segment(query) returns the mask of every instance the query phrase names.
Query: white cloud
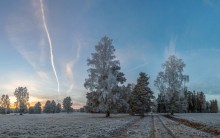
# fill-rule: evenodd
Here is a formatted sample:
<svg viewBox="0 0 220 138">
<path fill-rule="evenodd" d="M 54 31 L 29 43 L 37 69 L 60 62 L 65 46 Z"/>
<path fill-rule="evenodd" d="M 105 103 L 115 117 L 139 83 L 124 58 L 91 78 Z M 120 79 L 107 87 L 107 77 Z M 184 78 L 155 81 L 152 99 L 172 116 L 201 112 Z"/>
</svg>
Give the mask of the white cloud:
<svg viewBox="0 0 220 138">
<path fill-rule="evenodd" d="M 47 74 L 48 73 L 46 73 L 42 71 L 38 71 L 37 74 L 41 79 L 45 80 L 49 80 L 49 78 Z"/>
<path fill-rule="evenodd" d="M 3 83 L 0 84 L 0 89 L 6 92 L 7 93 L 12 94 L 15 90 L 17 87 L 27 87 L 29 91 L 38 91 L 39 86 L 37 82 L 32 80 L 27 79 L 25 80 L 26 79 L 18 80 L 19 79 Z"/>
<path fill-rule="evenodd" d="M 78 61 L 80 57 L 81 48 L 81 44 L 80 41 L 77 41 L 76 54 L 75 58 L 70 61 L 69 62 L 65 64 L 65 75 L 68 81 L 68 88 L 66 92 L 68 94 L 75 88 L 74 81 L 75 81 L 74 78 L 74 67 Z"/>
<path fill-rule="evenodd" d="M 65 69 L 66 77 L 70 80 L 72 81 L 73 79 L 73 62 L 69 62 L 68 64 L 67 62 Z"/>
<path fill-rule="evenodd" d="M 141 64 L 134 67 L 126 71 L 125 73 L 128 73 L 136 70 L 143 67 L 147 66 L 149 63 L 147 62 L 142 64 Z"/>
<path fill-rule="evenodd" d="M 11 17 L 6 20 L 7 24 L 5 27 L 6 32 L 9 39 L 11 43 L 16 49 L 24 59 L 25 60 L 36 70 L 37 70 L 42 67 L 45 63 L 46 58 L 45 45 L 45 41 L 43 36 L 46 35 L 42 33 L 42 25 L 35 13 L 37 11 L 39 11 L 37 7 L 35 6 L 36 7 L 31 7 L 28 9 L 24 9 L 29 11 L 29 13 L 25 14 L 19 12 L 11 16 L 8 17 Z M 40 37 L 36 37 L 37 34 Z"/>
</svg>

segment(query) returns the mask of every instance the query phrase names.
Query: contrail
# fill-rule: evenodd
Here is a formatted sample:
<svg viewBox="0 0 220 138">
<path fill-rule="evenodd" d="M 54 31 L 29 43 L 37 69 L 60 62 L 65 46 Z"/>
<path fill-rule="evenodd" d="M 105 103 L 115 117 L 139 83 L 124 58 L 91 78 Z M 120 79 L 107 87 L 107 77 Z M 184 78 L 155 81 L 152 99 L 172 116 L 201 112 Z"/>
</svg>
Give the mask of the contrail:
<svg viewBox="0 0 220 138">
<path fill-rule="evenodd" d="M 51 41 L 49 32 L 48 31 L 47 25 L 45 19 L 44 9 L 42 0 L 40 0 L 41 8 L 43 22 L 44 26 L 47 36 L 49 42 L 50 50 L 51 63 L 54 73 L 54 74 L 56 78 L 58 89 L 58 94 L 60 90 L 60 89 L 58 77 L 56 71 L 54 64 L 53 49 Z"/>
</svg>

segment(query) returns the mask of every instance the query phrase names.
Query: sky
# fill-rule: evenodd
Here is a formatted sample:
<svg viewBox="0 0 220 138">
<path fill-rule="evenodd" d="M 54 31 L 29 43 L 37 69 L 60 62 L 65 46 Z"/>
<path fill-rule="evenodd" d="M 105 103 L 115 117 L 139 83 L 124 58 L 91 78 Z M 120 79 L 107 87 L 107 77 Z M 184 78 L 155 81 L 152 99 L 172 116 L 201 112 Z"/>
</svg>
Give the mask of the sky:
<svg viewBox="0 0 220 138">
<path fill-rule="evenodd" d="M 173 54 L 182 59 L 186 65 L 184 69 L 184 74 L 189 75 L 189 82 L 187 85 L 189 90 L 204 91 L 207 100 L 216 99 L 220 102 L 220 24 L 220 1 L 216 0 L 166 0 L 137 0 L 62 0 L 0 0 L 0 91 L 0 95 L 5 94 L 9 95 L 12 103 L 15 101 L 14 92 L 17 87 L 22 86 L 26 86 L 30 94 L 30 102 L 44 102 L 49 99 L 61 102 L 64 97 L 69 96 L 73 99 L 74 108 L 82 107 L 86 102 L 86 93 L 89 91 L 84 88 L 85 79 L 88 77 L 87 69 L 89 68 L 86 61 L 95 51 L 95 46 L 103 36 L 107 36 L 113 40 L 113 44 L 116 50 L 115 54 L 120 63 L 122 72 L 124 72 L 127 79 L 126 83 L 136 83 L 139 72 L 146 72 L 150 77 L 150 86 L 156 97 L 159 91 L 154 87 L 154 81 L 159 71 L 163 71 L 161 65 L 166 61 L 169 56 Z"/>
</svg>

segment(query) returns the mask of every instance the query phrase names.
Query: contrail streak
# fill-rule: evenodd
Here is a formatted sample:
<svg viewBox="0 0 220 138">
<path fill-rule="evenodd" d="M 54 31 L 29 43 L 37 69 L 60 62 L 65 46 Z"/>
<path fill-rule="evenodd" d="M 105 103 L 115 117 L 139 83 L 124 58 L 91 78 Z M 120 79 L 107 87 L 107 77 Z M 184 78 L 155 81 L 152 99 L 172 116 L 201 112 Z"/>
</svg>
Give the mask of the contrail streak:
<svg viewBox="0 0 220 138">
<path fill-rule="evenodd" d="M 58 94 L 60 90 L 59 86 L 59 82 L 58 78 L 54 64 L 53 49 L 51 41 L 50 35 L 48 31 L 47 25 L 45 19 L 44 9 L 42 0 L 40 0 L 41 8 L 43 22 L 44 26 L 47 36 L 49 42 L 50 50 L 51 63 L 54 73 L 54 74 L 56 78 L 58 89 Z"/>
</svg>

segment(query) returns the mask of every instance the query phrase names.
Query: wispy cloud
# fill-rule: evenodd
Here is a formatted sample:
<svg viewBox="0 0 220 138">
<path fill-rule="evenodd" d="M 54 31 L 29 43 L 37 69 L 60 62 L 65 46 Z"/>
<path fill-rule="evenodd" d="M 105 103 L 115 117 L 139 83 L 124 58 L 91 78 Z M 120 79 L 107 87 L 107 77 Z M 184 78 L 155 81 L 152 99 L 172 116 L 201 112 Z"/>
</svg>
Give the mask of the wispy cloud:
<svg viewBox="0 0 220 138">
<path fill-rule="evenodd" d="M 65 69 L 65 74 L 67 78 L 69 86 L 68 85 L 68 90 L 65 92 L 68 94 L 73 90 L 75 86 L 74 83 L 74 69 L 75 65 L 78 61 L 80 57 L 81 45 L 79 41 L 77 42 L 76 51 L 76 55 L 74 59 L 73 58 L 71 62 L 70 60 L 67 64 L 66 62 Z"/>
<path fill-rule="evenodd" d="M 166 59 L 171 55 L 175 55 L 176 53 L 176 43 L 177 37 L 171 37 L 171 38 L 168 45 L 165 49 L 165 59 Z"/>
<path fill-rule="evenodd" d="M 212 0 L 203 0 L 203 2 L 212 7 L 214 7 L 214 5 Z"/>
<path fill-rule="evenodd" d="M 0 85 L 0 89 L 4 90 L 2 91 L 7 91 L 7 93 L 12 94 L 17 87 L 27 87 L 29 91 L 38 91 L 39 85 L 37 84 L 39 83 L 33 80 L 27 79 L 25 79 L 23 77 L 22 81 L 18 80 L 13 80 L 8 82 L 6 81 L 5 83 L 1 83 Z"/>
<path fill-rule="evenodd" d="M 204 3 L 208 6 L 212 8 L 217 11 L 219 11 L 220 9 L 219 5 L 220 7 L 220 1 L 218 0 L 203 0 Z"/>
<path fill-rule="evenodd" d="M 128 70 L 124 73 L 128 73 L 136 70 L 143 67 L 147 66 L 149 63 L 147 62 L 142 64 L 141 64 L 129 69 L 130 70 Z"/>
<path fill-rule="evenodd" d="M 48 84 L 47 86 L 49 90 L 49 86 L 54 87 L 54 85 L 48 81 L 50 80 L 52 74 L 48 71 L 48 67 L 49 57 L 47 53 L 51 52 L 49 51 L 49 47 L 46 47 L 46 35 L 43 24 L 41 14 L 40 2 L 38 1 L 33 0 L 26 4 L 28 4 L 29 5 L 27 9 L 23 9 L 28 11 L 26 14 L 18 12 L 8 17 L 7 24 L 5 27 L 6 32 L 8 36 L 8 38 L 11 43 L 26 62 L 30 64 L 30 66 L 34 69 L 31 71 L 35 71 L 38 78 L 34 78 L 36 79 L 35 84 L 39 81 L 41 82 L 42 80 Z M 22 80 L 23 82 L 23 77 Z"/>
<path fill-rule="evenodd" d="M 220 49 L 211 49 L 212 52 L 220 52 Z"/>
<path fill-rule="evenodd" d="M 40 5 L 33 4 L 31 3 L 36 3 L 33 1 L 29 1 L 31 2 L 26 4 L 30 4 L 30 6 L 33 6 L 24 10 L 28 10 L 28 14 L 24 14 L 19 12 L 15 14 L 9 16 L 7 20 L 7 24 L 5 27 L 6 32 L 11 43 L 17 50 L 26 61 L 36 70 L 37 70 L 43 66 L 45 61 L 45 41 L 43 35 L 42 31 L 41 33 L 42 25 L 41 27 L 42 23 L 39 20 L 39 16 L 37 15 L 39 11 L 38 6 Z M 34 34 L 35 35 L 35 39 L 33 39 Z M 36 35 L 40 35 L 37 38 Z"/>
<path fill-rule="evenodd" d="M 41 79 L 45 80 L 49 80 L 49 78 L 47 74 L 48 73 L 46 73 L 42 71 L 38 71 L 37 74 Z"/>
</svg>

